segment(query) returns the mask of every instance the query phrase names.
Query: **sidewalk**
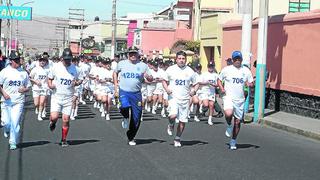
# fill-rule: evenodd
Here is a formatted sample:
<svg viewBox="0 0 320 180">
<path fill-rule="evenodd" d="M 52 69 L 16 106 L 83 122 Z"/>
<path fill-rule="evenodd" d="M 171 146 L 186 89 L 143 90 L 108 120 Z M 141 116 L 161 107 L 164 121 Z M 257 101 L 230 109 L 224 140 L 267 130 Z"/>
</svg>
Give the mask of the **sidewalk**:
<svg viewBox="0 0 320 180">
<path fill-rule="evenodd" d="M 315 119 L 283 112 L 279 111 L 280 112 L 275 112 L 270 110 L 266 110 L 266 116 L 258 121 L 263 126 L 268 126 L 279 129 L 289 132 L 305 136 L 306 137 L 318 140 L 320 140 L 320 119 Z M 245 121 L 248 122 L 252 122 L 253 118 L 253 112 L 252 112 L 245 114 Z"/>
</svg>

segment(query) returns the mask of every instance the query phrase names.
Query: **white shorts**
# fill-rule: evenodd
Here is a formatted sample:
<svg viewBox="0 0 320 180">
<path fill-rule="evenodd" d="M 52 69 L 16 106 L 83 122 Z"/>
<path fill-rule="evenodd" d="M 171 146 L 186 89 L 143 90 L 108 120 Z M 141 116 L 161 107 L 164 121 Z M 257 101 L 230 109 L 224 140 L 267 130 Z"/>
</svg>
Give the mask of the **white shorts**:
<svg viewBox="0 0 320 180">
<path fill-rule="evenodd" d="M 211 101 L 215 101 L 215 94 L 205 93 L 200 93 L 198 96 L 200 101 L 207 100 Z"/>
<path fill-rule="evenodd" d="M 169 105 L 168 108 L 169 116 L 176 115 L 177 115 L 177 117 L 176 119 L 181 122 L 185 122 L 184 123 L 188 122 L 189 106 L 189 100 L 180 101 L 176 99 L 173 98 L 168 101 Z"/>
<path fill-rule="evenodd" d="M 32 90 L 33 96 L 33 98 L 36 98 L 40 96 L 48 96 L 49 94 L 47 89 L 43 90 Z"/>
<path fill-rule="evenodd" d="M 51 105 L 50 112 L 62 112 L 62 114 L 69 115 L 69 116 L 71 115 L 72 105 L 73 96 L 69 97 L 63 96 L 65 97 L 60 97 L 52 96 L 51 101 Z"/>
<path fill-rule="evenodd" d="M 163 98 L 163 99 L 168 100 L 168 95 L 166 91 L 164 89 Z"/>
<path fill-rule="evenodd" d="M 142 97 L 142 99 L 147 99 L 147 88 L 146 87 L 142 87 L 141 91 Z"/>
<path fill-rule="evenodd" d="M 164 91 L 164 89 L 162 88 L 157 88 L 153 91 L 153 95 L 163 95 Z"/>
<path fill-rule="evenodd" d="M 148 85 L 147 86 L 147 96 L 149 97 L 153 96 L 153 94 L 156 88 L 156 86 Z"/>
<path fill-rule="evenodd" d="M 233 114 L 237 119 L 242 120 L 243 118 L 244 110 L 244 106 L 245 100 L 234 100 L 230 97 L 228 96 L 224 96 L 223 98 L 224 110 L 231 110 L 229 109 L 233 110 Z"/>
</svg>

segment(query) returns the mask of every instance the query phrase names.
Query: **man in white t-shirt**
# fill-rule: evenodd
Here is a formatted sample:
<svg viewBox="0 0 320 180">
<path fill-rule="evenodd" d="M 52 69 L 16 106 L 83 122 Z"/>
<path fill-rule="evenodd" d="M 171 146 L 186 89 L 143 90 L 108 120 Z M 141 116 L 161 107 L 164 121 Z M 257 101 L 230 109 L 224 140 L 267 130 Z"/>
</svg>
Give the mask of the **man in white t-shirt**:
<svg viewBox="0 0 320 180">
<path fill-rule="evenodd" d="M 243 60 L 242 55 L 240 51 L 234 51 L 232 54 L 232 60 L 233 64 L 222 69 L 222 70 L 219 76 L 218 83 L 220 89 L 222 94 L 224 94 L 223 99 L 225 115 L 226 121 L 228 125 L 225 135 L 228 137 L 232 137 L 229 144 L 231 150 L 236 150 L 237 148 L 236 143 L 236 139 L 238 134 L 240 130 L 240 124 L 243 117 L 244 111 L 245 96 L 244 95 L 244 87 L 246 86 L 253 87 L 253 79 L 252 74 L 248 68 L 240 66 Z M 232 126 L 232 120 L 234 116 L 234 126 Z M 224 81 L 224 86 L 222 85 L 222 81 Z"/>
<path fill-rule="evenodd" d="M 174 139 L 174 147 L 181 147 L 181 136 L 185 127 L 185 123 L 188 122 L 188 114 L 189 110 L 190 96 L 194 96 L 198 86 L 196 82 L 196 75 L 194 71 L 190 67 L 186 66 L 186 54 L 183 50 L 176 53 L 176 65 L 170 66 L 166 71 L 163 82 L 163 86 L 165 90 L 168 94 L 169 104 L 169 123 L 167 128 L 167 132 L 170 136 L 173 135 L 174 124 L 176 119 L 179 123 L 177 129 L 176 136 Z"/>
<path fill-rule="evenodd" d="M 79 77 L 79 73 L 77 70 L 76 66 L 71 63 L 72 58 L 73 58 L 71 50 L 69 48 L 65 48 L 62 55 L 63 57 L 63 61 L 54 66 L 49 74 L 49 78 L 48 83 L 49 88 L 53 90 L 53 93 L 51 97 L 51 107 L 50 122 L 49 127 L 52 132 L 56 128 L 56 123 L 59 117 L 59 113 L 62 112 L 62 131 L 61 146 L 64 147 L 69 146 L 66 140 L 69 129 L 69 124 L 72 107 L 72 103 L 75 90 L 75 86 L 80 86 L 82 77 Z"/>
<path fill-rule="evenodd" d="M 22 69 L 19 55 L 14 51 L 12 51 L 9 58 L 10 60 L 10 64 L 0 72 L 0 92 L 2 96 L 1 99 L 1 115 L 2 121 L 1 123 L 4 128 L 4 136 L 9 139 L 9 146 L 10 150 L 16 150 L 20 131 L 20 121 L 24 119 L 21 118 L 23 111 L 25 99 L 25 94 L 29 89 L 31 85 L 27 72 Z"/>
</svg>

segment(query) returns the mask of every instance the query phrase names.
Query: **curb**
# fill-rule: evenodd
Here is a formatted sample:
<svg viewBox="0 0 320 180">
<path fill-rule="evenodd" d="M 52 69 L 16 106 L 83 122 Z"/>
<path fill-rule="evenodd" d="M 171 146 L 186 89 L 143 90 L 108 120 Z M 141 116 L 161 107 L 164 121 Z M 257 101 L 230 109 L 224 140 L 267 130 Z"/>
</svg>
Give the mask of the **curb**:
<svg viewBox="0 0 320 180">
<path fill-rule="evenodd" d="M 269 120 L 263 119 L 259 119 L 258 123 L 263 126 L 267 126 L 288 132 L 304 136 L 308 138 L 309 138 L 320 141 L 320 134 L 319 134 L 312 132 L 300 129 L 294 127 L 288 126 L 284 124 L 277 123 Z M 249 115 L 245 115 L 244 121 L 246 122 L 244 123 L 253 122 L 253 116 Z"/>
</svg>

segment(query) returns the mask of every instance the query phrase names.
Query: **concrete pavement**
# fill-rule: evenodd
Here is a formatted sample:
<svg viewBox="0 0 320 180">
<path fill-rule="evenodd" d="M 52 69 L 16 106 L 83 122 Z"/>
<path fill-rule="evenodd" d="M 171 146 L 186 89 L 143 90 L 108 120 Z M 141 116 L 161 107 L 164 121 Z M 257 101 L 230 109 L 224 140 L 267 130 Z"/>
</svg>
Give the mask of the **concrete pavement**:
<svg viewBox="0 0 320 180">
<path fill-rule="evenodd" d="M 306 137 L 311 138 L 318 140 L 320 140 L 320 119 L 315 119 L 297 115 L 279 111 L 280 112 L 276 112 L 271 110 L 266 109 L 265 116 L 264 118 L 259 119 L 259 123 L 263 126 L 267 126 L 275 128 L 286 131 L 292 133 L 301 135 Z M 253 112 L 249 112 L 251 113 L 246 114 L 245 119 L 248 122 L 252 122 L 253 118 Z"/>
</svg>

